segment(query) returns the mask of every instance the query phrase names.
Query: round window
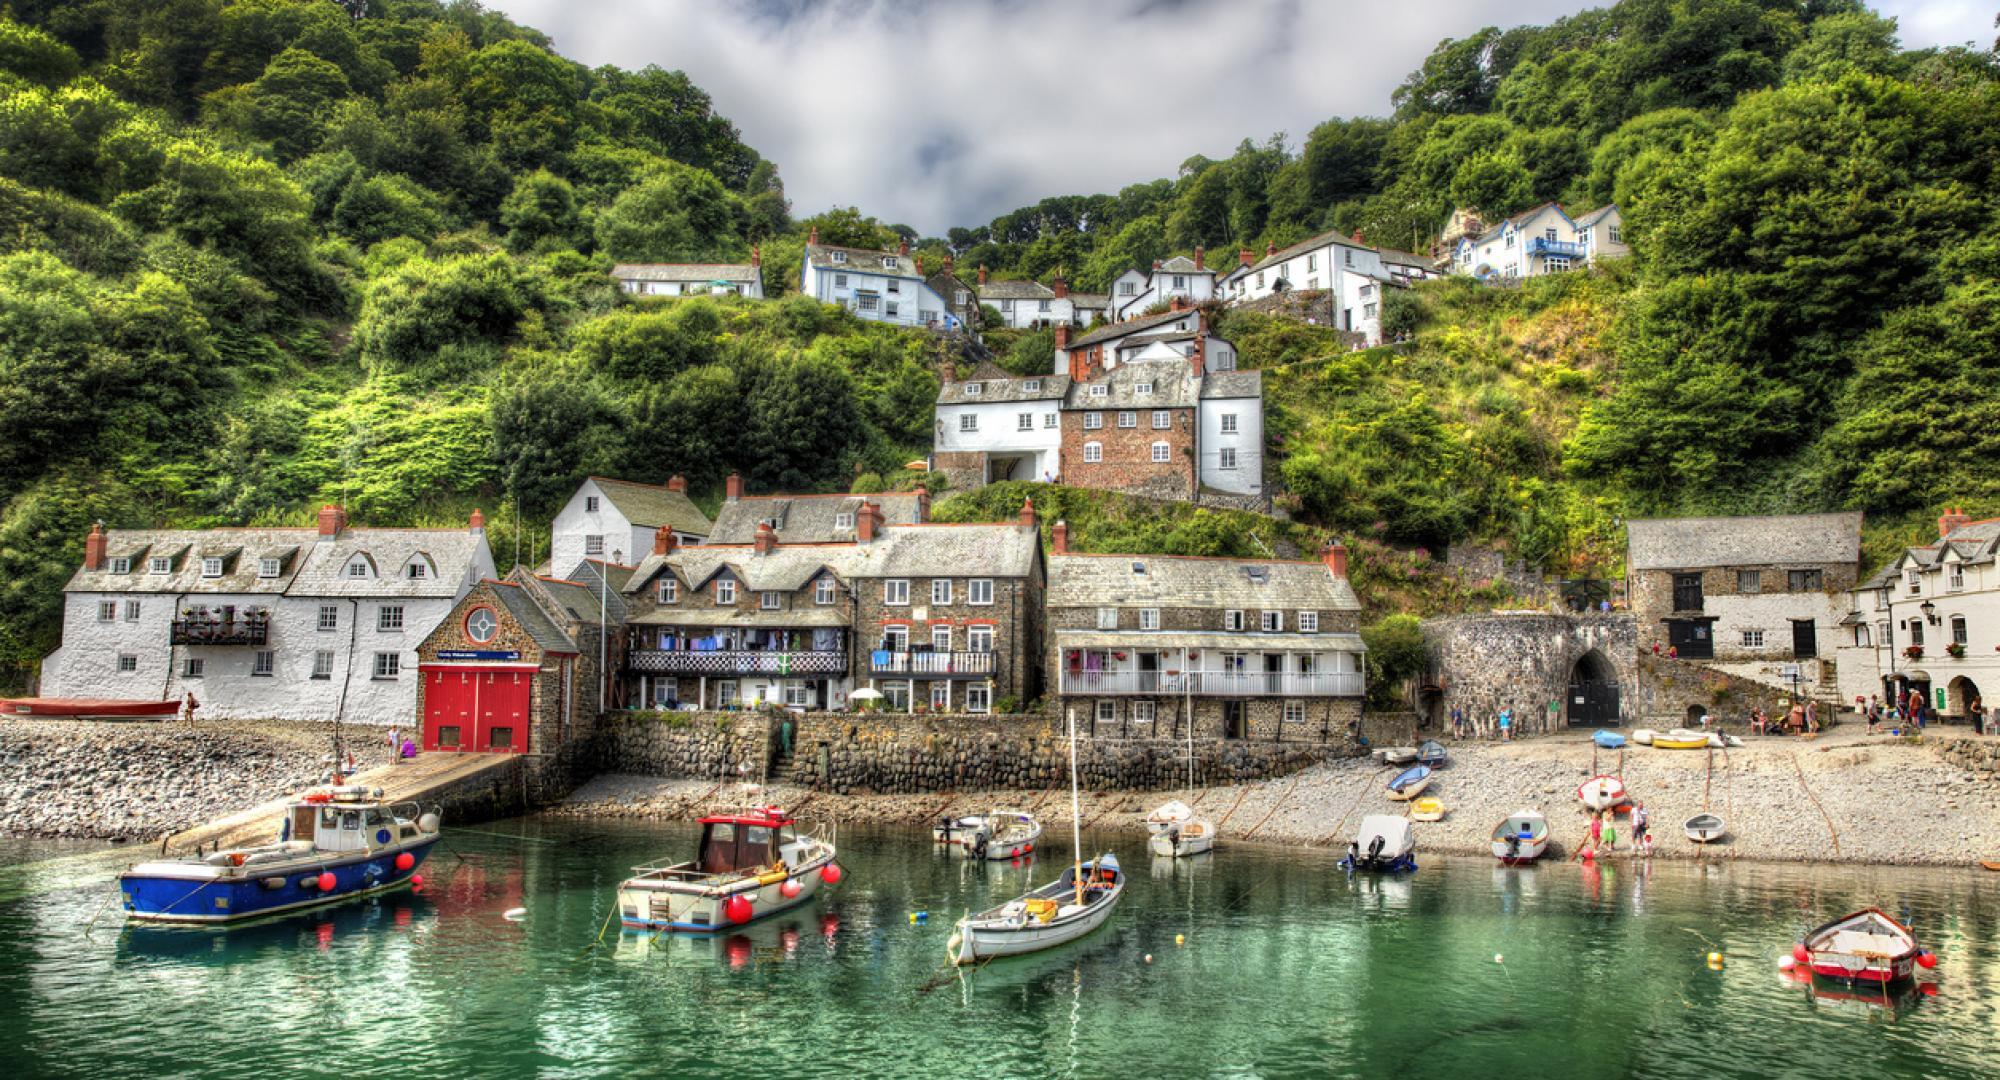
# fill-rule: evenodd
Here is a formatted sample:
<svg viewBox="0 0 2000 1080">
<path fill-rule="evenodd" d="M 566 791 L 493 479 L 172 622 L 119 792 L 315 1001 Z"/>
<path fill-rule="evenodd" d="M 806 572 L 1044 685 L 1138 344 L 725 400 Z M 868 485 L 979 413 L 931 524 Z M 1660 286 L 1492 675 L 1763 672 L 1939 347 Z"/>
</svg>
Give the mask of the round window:
<svg viewBox="0 0 2000 1080">
<path fill-rule="evenodd" d="M 477 644 L 486 644 L 493 640 L 498 630 L 498 620 L 495 611 L 491 607 L 481 606 L 472 610 L 467 616 L 465 622 L 465 630 L 468 637 Z"/>
</svg>

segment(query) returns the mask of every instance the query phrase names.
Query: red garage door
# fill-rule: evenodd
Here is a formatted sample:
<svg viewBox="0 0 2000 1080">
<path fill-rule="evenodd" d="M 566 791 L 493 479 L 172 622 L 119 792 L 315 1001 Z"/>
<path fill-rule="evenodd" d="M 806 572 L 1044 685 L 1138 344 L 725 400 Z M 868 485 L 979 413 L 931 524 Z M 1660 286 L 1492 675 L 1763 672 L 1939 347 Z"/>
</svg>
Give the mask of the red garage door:
<svg viewBox="0 0 2000 1080">
<path fill-rule="evenodd" d="M 529 750 L 529 714 L 535 669 L 428 665 L 421 670 L 424 680 L 424 747 L 427 751 L 520 753 Z"/>
</svg>

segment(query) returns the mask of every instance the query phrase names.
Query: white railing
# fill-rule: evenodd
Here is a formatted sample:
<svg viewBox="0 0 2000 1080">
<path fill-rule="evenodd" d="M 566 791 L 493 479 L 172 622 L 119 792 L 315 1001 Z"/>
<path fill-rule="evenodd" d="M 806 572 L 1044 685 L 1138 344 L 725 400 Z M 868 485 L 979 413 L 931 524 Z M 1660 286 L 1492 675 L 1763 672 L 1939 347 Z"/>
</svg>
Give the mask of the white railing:
<svg viewBox="0 0 2000 1080">
<path fill-rule="evenodd" d="M 996 652 L 911 652 L 877 650 L 871 653 L 870 674 L 881 676 L 932 675 L 952 677 L 991 677 L 996 669 Z"/>
<path fill-rule="evenodd" d="M 844 675 L 848 669 L 848 654 L 844 651 L 735 651 L 641 650 L 627 652 L 627 666 L 630 671 L 649 673 L 707 675 L 768 675 L 791 676 L 827 674 Z"/>
<path fill-rule="evenodd" d="M 1365 690 L 1361 673 L 1289 673 L 1198 671 L 1176 673 L 1127 670 L 1093 672 L 1064 670 L 1060 678 L 1061 694 L 1108 694 L 1191 695 L 1221 697 L 1284 697 L 1361 696 Z"/>
</svg>

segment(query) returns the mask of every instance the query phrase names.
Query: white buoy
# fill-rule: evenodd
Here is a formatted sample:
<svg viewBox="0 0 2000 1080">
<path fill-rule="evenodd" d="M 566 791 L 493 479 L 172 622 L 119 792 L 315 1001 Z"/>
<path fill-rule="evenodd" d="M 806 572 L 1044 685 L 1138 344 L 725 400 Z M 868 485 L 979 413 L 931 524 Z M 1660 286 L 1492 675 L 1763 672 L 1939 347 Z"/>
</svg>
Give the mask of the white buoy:
<svg viewBox="0 0 2000 1080">
<path fill-rule="evenodd" d="M 503 913 L 503 918 L 512 921 L 520 921 L 525 918 L 527 912 L 524 907 L 519 907 L 510 909 Z"/>
<path fill-rule="evenodd" d="M 1503 963 L 1504 959 L 1502 954 L 1496 953 L 1493 959 L 1493 963 L 1499 964 Z"/>
</svg>

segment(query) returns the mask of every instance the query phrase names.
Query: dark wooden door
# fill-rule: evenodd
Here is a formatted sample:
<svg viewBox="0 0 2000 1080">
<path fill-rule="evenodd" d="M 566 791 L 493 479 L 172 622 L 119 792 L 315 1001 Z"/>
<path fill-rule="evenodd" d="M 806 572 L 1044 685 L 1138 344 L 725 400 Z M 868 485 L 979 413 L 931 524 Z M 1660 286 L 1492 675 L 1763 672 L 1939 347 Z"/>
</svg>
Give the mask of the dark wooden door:
<svg viewBox="0 0 2000 1080">
<path fill-rule="evenodd" d="M 1712 624 L 1710 620 L 1677 619 L 1667 621 L 1669 643 L 1673 648 L 1677 657 L 1684 659 L 1710 659 L 1714 656 Z"/>
<path fill-rule="evenodd" d="M 1674 611 L 1702 611 L 1704 606 L 1702 579 L 1700 573 L 1678 573 L 1673 576 Z"/>
<path fill-rule="evenodd" d="M 1794 657 L 1798 659 L 1809 659 L 1817 656 L 1816 641 L 1816 623 L 1812 620 L 1793 620 L 1792 627 Z"/>
</svg>

